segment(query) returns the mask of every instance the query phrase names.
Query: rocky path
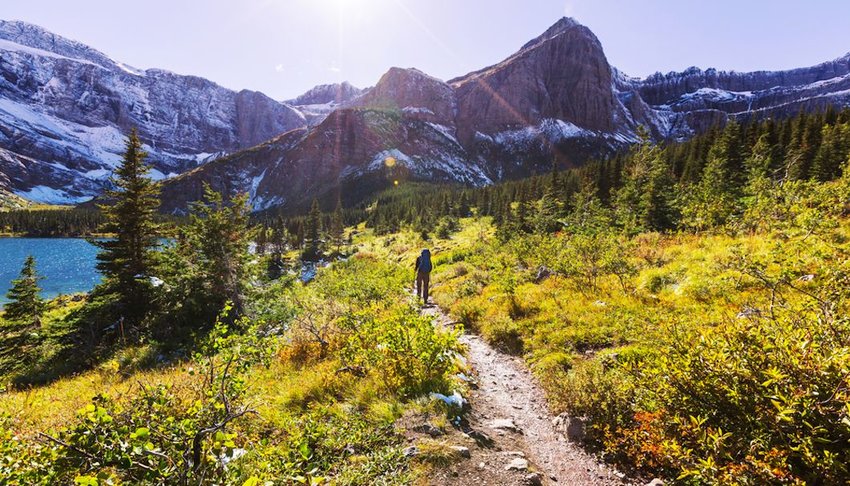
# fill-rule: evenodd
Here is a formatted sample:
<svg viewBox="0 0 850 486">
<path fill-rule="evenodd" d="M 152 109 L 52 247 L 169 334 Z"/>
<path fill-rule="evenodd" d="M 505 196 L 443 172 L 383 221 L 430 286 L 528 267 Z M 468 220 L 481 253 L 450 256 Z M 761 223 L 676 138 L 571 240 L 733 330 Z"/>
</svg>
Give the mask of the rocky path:
<svg viewBox="0 0 850 486">
<path fill-rule="evenodd" d="M 585 451 L 566 437 L 570 420 L 552 416 L 546 404 L 544 393 L 522 360 L 496 351 L 477 335 L 465 334 L 460 339 L 468 348 L 467 359 L 474 373 L 477 384 L 469 398 L 471 410 L 460 429 L 478 442 L 470 450 L 469 466 L 460 465 L 440 476 L 432 478 L 432 484 L 506 484 L 620 485 L 628 483 L 622 474 Z M 451 321 L 436 305 L 422 309 L 423 314 L 434 316 L 436 323 L 451 326 Z M 569 435 L 582 432 L 574 423 Z"/>
</svg>

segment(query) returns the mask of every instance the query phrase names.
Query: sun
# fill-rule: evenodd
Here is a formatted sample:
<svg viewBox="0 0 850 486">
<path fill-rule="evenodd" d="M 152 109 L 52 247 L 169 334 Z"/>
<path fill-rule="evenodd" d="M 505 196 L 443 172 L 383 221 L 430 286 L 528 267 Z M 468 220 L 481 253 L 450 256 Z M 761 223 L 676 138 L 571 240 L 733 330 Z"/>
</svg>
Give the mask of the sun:
<svg viewBox="0 0 850 486">
<path fill-rule="evenodd" d="M 339 15 L 343 15 L 347 16 L 346 21 L 351 21 L 356 19 L 365 15 L 370 15 L 380 11 L 383 7 L 384 0 L 318 0 L 315 4 L 328 14 Z"/>
</svg>

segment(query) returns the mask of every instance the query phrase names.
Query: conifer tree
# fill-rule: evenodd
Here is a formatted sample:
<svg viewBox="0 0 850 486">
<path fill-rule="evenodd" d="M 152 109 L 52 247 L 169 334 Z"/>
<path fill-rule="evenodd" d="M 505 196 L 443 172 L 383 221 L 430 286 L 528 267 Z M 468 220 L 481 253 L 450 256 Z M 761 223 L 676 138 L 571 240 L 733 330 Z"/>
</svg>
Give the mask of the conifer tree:
<svg viewBox="0 0 850 486">
<path fill-rule="evenodd" d="M 719 168 L 725 176 L 727 183 L 735 185 L 740 185 L 744 177 L 743 157 L 742 148 L 743 144 L 741 128 L 738 123 L 733 120 L 728 122 L 709 150 L 705 171 L 710 163 L 722 163 Z"/>
<path fill-rule="evenodd" d="M 846 124 L 840 124 L 835 126 L 823 125 L 822 132 L 821 142 L 813 161 L 812 172 L 812 177 L 823 183 L 832 180 L 839 176 L 845 156 L 850 148 L 850 125 Z"/>
<path fill-rule="evenodd" d="M 746 159 L 745 164 L 747 168 L 747 181 L 743 191 L 743 210 L 742 225 L 751 231 L 756 231 L 771 223 L 770 218 L 774 204 L 772 196 L 773 188 L 775 183 L 770 174 L 772 162 L 772 148 L 770 144 L 770 133 L 765 133 L 758 140 L 753 148 L 750 156 Z"/>
<path fill-rule="evenodd" d="M 660 148 L 650 142 L 646 132 L 642 129 L 641 134 L 642 141 L 635 150 L 629 165 L 625 168 L 624 185 L 617 193 L 616 204 L 618 218 L 627 231 L 654 231 L 667 229 L 673 226 L 675 216 L 672 198 L 673 186 L 671 170 L 663 158 Z"/>
<path fill-rule="evenodd" d="M 157 246 L 159 227 L 154 218 L 159 202 L 159 186 L 147 176 L 151 167 L 145 163 L 145 152 L 134 128 L 128 136 L 124 158 L 111 179 L 116 189 L 105 192 L 105 200 L 110 202 L 100 206 L 106 221 L 99 231 L 115 235 L 110 239 L 94 242 L 100 249 L 97 259 L 97 268 L 104 276 L 104 282 L 96 292 L 110 297 L 118 306 L 118 314 L 135 323 L 142 319 L 149 310 L 151 299 L 151 286 L 150 281 L 155 265 L 154 250 Z"/>
<path fill-rule="evenodd" d="M 321 216 L 318 201 L 314 199 L 306 221 L 306 227 L 304 231 L 305 246 L 302 254 L 302 258 L 307 261 L 317 261 L 321 256 L 321 248 L 322 244 L 321 237 L 322 231 Z"/>
<path fill-rule="evenodd" d="M 247 268 L 249 243 L 254 236 L 249 224 L 250 210 L 247 195 L 238 195 L 225 203 L 221 194 L 212 190 L 209 185 L 204 185 L 204 200 L 192 204 L 188 223 L 180 228 L 176 246 L 164 252 L 164 258 L 172 264 L 162 266 L 171 273 L 164 276 L 171 289 L 169 296 L 177 302 L 172 302 L 172 307 L 183 311 L 182 315 L 188 322 L 208 324 L 219 315 L 229 301 L 232 306 L 232 313 L 228 317 L 232 319 L 244 313 L 248 272 Z"/>
<path fill-rule="evenodd" d="M 214 314 L 219 312 L 229 300 L 238 316 L 244 311 L 244 297 L 247 274 L 246 266 L 249 256 L 248 251 L 249 243 L 253 235 L 249 224 L 250 208 L 247 194 L 237 195 L 225 205 L 222 195 L 205 185 L 204 202 L 193 205 L 189 226 L 186 231 L 192 244 L 201 258 L 201 269 L 211 303 L 210 311 Z"/>
<path fill-rule="evenodd" d="M 736 207 L 737 195 L 733 189 L 733 183 L 730 175 L 727 161 L 712 154 L 698 183 L 686 186 L 682 190 L 682 223 L 686 226 L 699 231 L 717 227 L 726 223 L 734 212 Z"/>
<path fill-rule="evenodd" d="M 556 231 L 562 227 L 560 220 L 562 214 L 563 204 L 550 187 L 546 191 L 536 205 L 536 211 L 533 215 L 533 226 L 535 231 L 539 233 L 551 233 Z"/>
<path fill-rule="evenodd" d="M 567 215 L 566 222 L 567 230 L 573 233 L 593 234 L 610 229 L 613 222 L 613 219 L 608 208 L 603 205 L 597 194 L 598 190 L 592 182 L 586 182 L 580 191 L 579 191 L 572 196 L 572 211 Z"/>
<path fill-rule="evenodd" d="M 341 247 L 344 243 L 344 236 L 345 228 L 343 218 L 343 213 L 341 200 L 338 199 L 336 207 L 332 215 L 329 230 L 329 238 L 337 254 L 339 254 Z"/>
<path fill-rule="evenodd" d="M 10 302 L 5 305 L 5 318 L 11 321 L 24 322 L 34 325 L 39 325 L 46 308 L 46 302 L 40 297 L 41 290 L 37 282 L 45 278 L 37 274 L 35 258 L 31 254 L 26 259 L 18 278 L 12 281 L 12 286 L 6 295 Z"/>
</svg>

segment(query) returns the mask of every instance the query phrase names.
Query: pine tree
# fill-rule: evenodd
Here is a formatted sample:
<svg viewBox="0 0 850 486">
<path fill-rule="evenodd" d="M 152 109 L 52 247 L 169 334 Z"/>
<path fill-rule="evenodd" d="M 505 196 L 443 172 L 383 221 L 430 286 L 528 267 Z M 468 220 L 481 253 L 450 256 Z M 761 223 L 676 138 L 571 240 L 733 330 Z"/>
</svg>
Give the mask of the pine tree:
<svg viewBox="0 0 850 486">
<path fill-rule="evenodd" d="M 709 160 L 698 183 L 683 187 L 682 223 L 686 226 L 699 231 L 717 227 L 726 223 L 736 209 L 737 197 L 726 160 L 712 155 Z"/>
<path fill-rule="evenodd" d="M 708 155 L 705 171 L 712 162 L 717 163 L 722 161 L 722 167 L 720 167 L 729 184 L 740 186 L 744 178 L 743 149 L 742 131 L 740 125 L 733 120 L 727 123 L 723 130 L 711 146 L 709 150 Z"/>
<path fill-rule="evenodd" d="M 560 221 L 563 209 L 563 204 L 558 198 L 553 190 L 550 187 L 536 204 L 536 211 L 533 216 L 533 228 L 538 233 L 552 233 L 560 229 L 562 225 Z"/>
<path fill-rule="evenodd" d="M 807 116 L 802 114 L 795 122 L 791 145 L 788 150 L 788 154 L 786 158 L 786 170 L 787 178 L 794 180 L 799 180 L 808 179 L 811 175 L 813 161 L 821 140 L 821 129 L 820 117 L 812 116 Z"/>
<path fill-rule="evenodd" d="M 175 300 L 172 307 L 183 311 L 182 317 L 191 323 L 211 323 L 222 311 L 229 301 L 232 306 L 232 313 L 227 317 L 232 319 L 244 313 L 248 272 L 249 244 L 254 235 L 249 225 L 250 210 L 247 195 L 237 195 L 225 204 L 221 194 L 204 185 L 204 200 L 192 204 L 188 223 L 180 228 L 176 246 L 164 252 L 163 259 L 172 263 L 162 267 L 170 273 L 163 276 L 170 288 L 169 297 Z"/>
<path fill-rule="evenodd" d="M 107 222 L 100 228 L 100 232 L 113 234 L 114 238 L 94 242 L 99 248 L 97 268 L 104 276 L 104 282 L 96 292 L 113 298 L 118 307 L 118 313 L 132 323 L 140 321 L 149 312 L 152 288 L 150 281 L 155 265 L 154 250 L 157 246 L 159 227 L 154 218 L 158 205 L 159 186 L 147 176 L 151 167 L 144 162 L 146 155 L 142 150 L 142 145 L 134 128 L 129 135 L 123 160 L 113 175 L 112 182 L 116 189 L 105 192 L 105 200 L 112 203 L 99 206 Z"/>
<path fill-rule="evenodd" d="M 770 217 L 774 208 L 774 201 L 772 195 L 775 182 L 771 177 L 772 156 L 773 148 L 770 144 L 770 133 L 765 133 L 758 140 L 754 146 L 750 155 L 745 162 L 747 169 L 747 181 L 743 191 L 743 209 L 742 226 L 754 232 L 759 230 L 771 223 Z"/>
<path fill-rule="evenodd" d="M 316 261 L 320 259 L 322 242 L 321 239 L 322 230 L 321 217 L 318 201 L 314 199 L 309 213 L 307 218 L 305 232 L 304 231 L 305 245 L 304 250 L 301 257 L 306 261 Z"/>
<path fill-rule="evenodd" d="M 214 191 L 205 185 L 204 203 L 194 205 L 188 230 L 202 259 L 202 269 L 212 301 L 212 312 L 218 313 L 228 301 L 232 303 L 236 315 L 242 314 L 244 309 L 244 296 L 247 274 L 248 249 L 252 234 L 249 224 L 250 208 L 247 194 L 237 195 L 225 205 L 221 194 Z"/>
<path fill-rule="evenodd" d="M 811 176 L 821 182 L 824 182 L 832 180 L 838 177 L 841 171 L 845 156 L 850 148 L 850 125 L 846 124 L 834 125 L 836 126 L 825 125 L 822 129 L 821 143 L 814 157 Z"/>
<path fill-rule="evenodd" d="M 341 247 L 344 243 L 344 234 L 345 230 L 341 200 L 338 199 L 336 207 L 332 215 L 329 230 L 329 238 L 337 254 L 339 254 Z"/>
<path fill-rule="evenodd" d="M 597 194 L 598 191 L 594 183 L 588 181 L 584 185 L 581 190 L 573 195 L 571 205 L 573 209 L 567 216 L 566 221 L 567 230 L 573 233 L 592 234 L 610 230 L 613 220 L 609 209 L 603 205 Z"/>
<path fill-rule="evenodd" d="M 672 172 L 665 160 L 660 149 L 649 141 L 648 134 L 642 130 L 641 135 L 642 141 L 635 150 L 624 175 L 625 179 L 623 187 L 617 192 L 616 205 L 618 219 L 627 231 L 658 231 L 673 227 L 675 218 L 675 209 L 673 205 L 673 189 Z"/>
<path fill-rule="evenodd" d="M 12 321 L 24 322 L 34 325 L 39 325 L 46 308 L 46 304 L 40 295 L 41 291 L 38 282 L 44 278 L 37 273 L 35 258 L 30 254 L 25 261 L 18 279 L 12 280 L 12 286 L 7 295 L 9 302 L 5 307 L 5 319 Z"/>
</svg>

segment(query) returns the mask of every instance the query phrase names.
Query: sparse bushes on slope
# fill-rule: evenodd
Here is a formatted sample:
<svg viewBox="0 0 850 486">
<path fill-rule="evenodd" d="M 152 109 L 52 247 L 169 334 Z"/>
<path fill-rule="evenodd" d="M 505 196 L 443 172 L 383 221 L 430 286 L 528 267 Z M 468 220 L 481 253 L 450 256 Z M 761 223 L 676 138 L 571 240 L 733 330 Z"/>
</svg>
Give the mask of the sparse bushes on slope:
<svg viewBox="0 0 850 486">
<path fill-rule="evenodd" d="M 0 473 L 8 484 L 78 484 L 262 484 L 269 480 L 286 484 L 409 484 L 414 474 L 402 452 L 404 438 L 391 427 L 410 401 L 432 391 L 450 393 L 457 368 L 458 335 L 435 327 L 412 310 L 403 289 L 407 271 L 363 255 L 322 270 L 311 284 L 269 284 L 269 292 L 258 291 L 246 317 L 227 326 L 216 326 L 195 358 L 178 364 L 173 385 L 146 384 L 121 397 L 98 396 L 65 425 L 36 436 L 19 432 L 15 416 L 0 424 Z M 320 339 L 326 342 L 324 353 L 314 352 L 320 340 L 307 326 L 308 320 L 325 332 Z M 330 309 L 317 304 L 334 302 Z M 0 409 L 7 409 L 0 397 Z"/>
<path fill-rule="evenodd" d="M 641 234 L 627 240 L 607 231 L 572 234 L 519 236 L 502 245 L 492 240 L 464 259 L 465 271 L 456 273 L 452 267 L 438 269 L 438 301 L 448 306 L 454 315 L 498 346 L 506 340 L 498 332 L 508 316 L 522 343 L 521 351 L 541 378 L 553 407 L 587 419 L 588 442 L 638 469 L 686 484 L 844 484 L 850 477 L 850 408 L 846 408 L 850 395 L 850 254 L 847 219 L 841 219 L 849 196 L 843 179 L 824 185 L 792 181 L 776 186 L 775 217 L 767 233 L 732 236 Z M 466 291 L 475 272 L 487 272 L 490 277 L 471 293 Z"/>
</svg>

